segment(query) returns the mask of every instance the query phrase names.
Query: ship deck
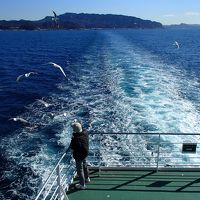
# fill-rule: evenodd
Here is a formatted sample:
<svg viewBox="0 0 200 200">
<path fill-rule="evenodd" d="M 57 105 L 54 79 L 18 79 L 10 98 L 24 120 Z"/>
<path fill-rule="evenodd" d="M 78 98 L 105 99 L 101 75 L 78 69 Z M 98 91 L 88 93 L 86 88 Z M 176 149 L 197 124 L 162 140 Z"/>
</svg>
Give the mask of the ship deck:
<svg viewBox="0 0 200 200">
<path fill-rule="evenodd" d="M 99 176 L 98 170 L 92 169 L 94 170 L 90 170 L 90 176 L 91 182 L 87 184 L 85 190 L 75 190 L 74 184 L 78 182 L 75 178 L 67 193 L 69 200 L 106 200 L 104 199 L 113 200 L 132 200 L 130 199 L 139 200 L 170 200 L 185 200 L 192 199 L 190 200 L 200 199 L 200 171 L 160 171 L 144 170 L 146 171 L 138 170 L 102 170 Z"/>
</svg>

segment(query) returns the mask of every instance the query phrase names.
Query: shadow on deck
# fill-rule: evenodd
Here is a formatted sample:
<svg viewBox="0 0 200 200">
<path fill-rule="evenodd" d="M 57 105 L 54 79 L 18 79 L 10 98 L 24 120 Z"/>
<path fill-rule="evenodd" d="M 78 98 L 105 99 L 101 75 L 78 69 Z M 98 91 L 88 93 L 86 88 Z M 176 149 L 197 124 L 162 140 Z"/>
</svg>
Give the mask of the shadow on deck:
<svg viewBox="0 0 200 200">
<path fill-rule="evenodd" d="M 200 172 L 177 172 L 169 171 L 171 172 L 161 171 L 145 171 L 123 170 L 107 170 L 101 171 L 100 177 L 97 170 L 90 170 L 90 176 L 91 182 L 87 186 L 86 190 L 76 190 L 73 185 L 78 182 L 76 179 L 72 185 L 67 193 L 70 200 L 91 200 L 101 200 L 105 199 L 114 200 L 126 200 L 130 199 L 139 200 L 151 200 L 149 199 L 158 200 L 179 200 L 177 199 L 184 200 L 189 199 L 191 200 L 200 199 Z"/>
</svg>

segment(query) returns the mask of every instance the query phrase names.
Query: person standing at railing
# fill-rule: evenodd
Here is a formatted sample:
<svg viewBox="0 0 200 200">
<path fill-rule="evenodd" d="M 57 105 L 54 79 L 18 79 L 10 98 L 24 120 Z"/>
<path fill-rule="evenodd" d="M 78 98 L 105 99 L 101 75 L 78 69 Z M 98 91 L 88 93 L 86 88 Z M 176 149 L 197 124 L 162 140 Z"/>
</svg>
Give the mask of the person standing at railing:
<svg viewBox="0 0 200 200">
<path fill-rule="evenodd" d="M 89 139 L 87 131 L 84 129 L 82 127 L 81 123 L 80 123 L 76 121 L 73 124 L 72 122 L 73 134 L 72 139 L 70 144 L 70 148 L 71 148 L 73 153 L 73 157 L 75 160 L 76 164 L 76 168 L 79 180 L 80 183 L 75 185 L 76 188 L 79 189 L 84 189 L 86 188 L 85 183 L 91 182 L 90 181 L 86 159 L 88 155 L 89 149 Z"/>
</svg>

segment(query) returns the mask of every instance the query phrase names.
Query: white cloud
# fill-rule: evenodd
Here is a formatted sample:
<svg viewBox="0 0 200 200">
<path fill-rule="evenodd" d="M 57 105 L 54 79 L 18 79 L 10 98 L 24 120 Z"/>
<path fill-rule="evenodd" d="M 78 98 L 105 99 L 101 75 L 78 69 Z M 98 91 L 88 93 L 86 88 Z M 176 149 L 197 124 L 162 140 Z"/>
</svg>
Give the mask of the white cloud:
<svg viewBox="0 0 200 200">
<path fill-rule="evenodd" d="M 186 12 L 185 15 L 190 16 L 200 16 L 200 12 Z"/>
<path fill-rule="evenodd" d="M 176 15 L 172 14 L 168 14 L 164 15 L 164 17 L 174 17 Z"/>
</svg>

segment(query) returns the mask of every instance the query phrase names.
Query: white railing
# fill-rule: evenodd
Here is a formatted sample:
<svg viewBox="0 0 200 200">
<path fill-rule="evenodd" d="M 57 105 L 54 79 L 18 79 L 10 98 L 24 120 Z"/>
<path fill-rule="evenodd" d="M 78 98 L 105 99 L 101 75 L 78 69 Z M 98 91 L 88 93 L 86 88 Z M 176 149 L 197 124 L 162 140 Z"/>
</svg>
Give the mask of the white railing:
<svg viewBox="0 0 200 200">
<path fill-rule="evenodd" d="M 35 200 L 68 200 L 68 198 L 66 192 L 70 183 L 73 178 L 75 171 L 73 168 L 73 165 L 71 165 L 71 154 L 69 148 L 68 148 L 66 152 L 66 153 L 63 154 L 58 162 L 48 177 L 37 196 L 36 196 Z M 68 176 L 67 178 L 67 174 L 68 172 Z"/>
<path fill-rule="evenodd" d="M 155 133 L 90 133 L 90 152 L 88 157 L 88 161 L 91 167 L 95 167 L 99 169 L 99 174 L 102 168 L 126 168 L 139 169 L 168 170 L 200 170 L 200 134 L 193 134 Z M 47 179 L 37 196 L 34 200 L 68 200 L 66 192 L 75 175 L 75 168 L 72 159 L 71 153 L 69 149 L 62 156 Z M 191 149 L 185 149 L 189 152 L 183 152 L 183 145 L 184 143 L 195 145 L 195 151 L 190 151 Z M 180 141 L 174 141 L 174 138 L 178 139 Z"/>
<path fill-rule="evenodd" d="M 90 135 L 90 153 L 88 158 L 89 162 L 92 166 L 98 166 L 102 168 L 109 167 L 119 167 L 142 168 L 159 170 L 164 169 L 187 169 L 200 169 L 200 134 L 182 133 L 102 133 L 98 134 L 92 133 Z M 184 151 L 185 144 L 195 147 L 194 151 L 188 147 Z"/>
</svg>

